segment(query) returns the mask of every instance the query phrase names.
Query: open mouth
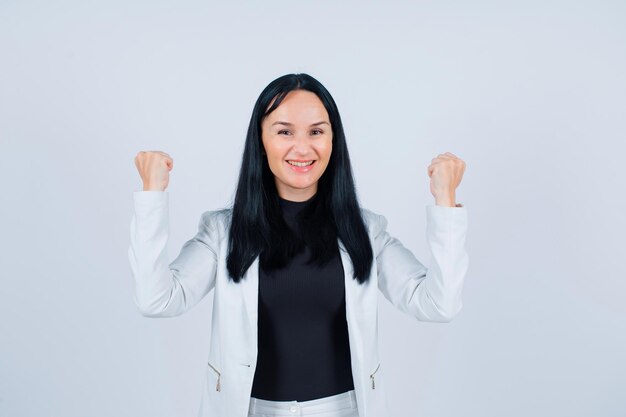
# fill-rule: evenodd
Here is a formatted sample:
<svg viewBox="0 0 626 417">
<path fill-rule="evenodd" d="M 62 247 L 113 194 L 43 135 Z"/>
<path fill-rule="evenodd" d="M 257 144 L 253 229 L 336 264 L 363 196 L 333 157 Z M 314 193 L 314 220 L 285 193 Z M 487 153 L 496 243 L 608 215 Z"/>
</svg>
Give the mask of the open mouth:
<svg viewBox="0 0 626 417">
<path fill-rule="evenodd" d="M 316 160 L 305 161 L 307 162 L 302 162 L 296 161 L 286 160 L 287 163 L 294 166 L 300 166 L 300 167 L 312 165 L 315 161 Z"/>
<path fill-rule="evenodd" d="M 312 169 L 312 168 L 317 161 L 318 160 L 312 160 L 304 162 L 285 160 L 286 164 L 293 170 L 296 172 L 306 172 Z"/>
</svg>

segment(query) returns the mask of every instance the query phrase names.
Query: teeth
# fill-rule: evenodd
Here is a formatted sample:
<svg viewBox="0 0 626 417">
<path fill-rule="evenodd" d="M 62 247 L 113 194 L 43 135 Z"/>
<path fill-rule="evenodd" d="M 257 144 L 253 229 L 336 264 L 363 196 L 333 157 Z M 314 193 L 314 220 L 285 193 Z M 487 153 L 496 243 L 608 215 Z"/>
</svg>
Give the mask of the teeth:
<svg viewBox="0 0 626 417">
<path fill-rule="evenodd" d="M 291 161 L 286 161 L 290 164 L 296 166 L 302 167 L 310 165 L 314 162 L 313 161 L 305 162 L 306 163 Z"/>
</svg>

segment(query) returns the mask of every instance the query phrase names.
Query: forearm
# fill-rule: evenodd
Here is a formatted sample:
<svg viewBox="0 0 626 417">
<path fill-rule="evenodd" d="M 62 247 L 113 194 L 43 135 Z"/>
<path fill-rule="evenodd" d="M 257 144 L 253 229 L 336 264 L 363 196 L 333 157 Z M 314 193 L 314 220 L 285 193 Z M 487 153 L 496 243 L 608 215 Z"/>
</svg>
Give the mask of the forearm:
<svg viewBox="0 0 626 417">
<path fill-rule="evenodd" d="M 134 192 L 134 213 L 131 221 L 130 236 L 130 245 L 128 249 L 128 256 L 135 283 L 134 301 L 140 311 L 143 315 L 150 316 L 163 313 L 165 306 L 169 304 L 171 300 L 173 283 L 172 273 L 168 266 L 167 257 L 167 245 L 169 232 L 168 217 L 168 195 L 163 192 Z"/>
</svg>

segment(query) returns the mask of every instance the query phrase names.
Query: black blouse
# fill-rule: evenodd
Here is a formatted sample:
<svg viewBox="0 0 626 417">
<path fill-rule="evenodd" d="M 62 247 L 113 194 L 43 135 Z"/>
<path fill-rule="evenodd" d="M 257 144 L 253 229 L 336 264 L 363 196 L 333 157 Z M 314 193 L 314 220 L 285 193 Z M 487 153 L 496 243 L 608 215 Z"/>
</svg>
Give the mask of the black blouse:
<svg viewBox="0 0 626 417">
<path fill-rule="evenodd" d="M 304 265 L 310 256 L 309 248 L 305 245 L 305 250 L 294 257 L 285 268 L 275 271 L 268 275 L 260 268 L 259 273 L 258 326 L 258 356 L 251 395 L 256 398 L 277 401 L 305 401 L 338 394 L 354 389 L 351 366 L 351 359 L 345 309 L 345 291 L 343 265 L 338 250 L 332 261 L 321 269 L 316 265 Z M 313 200 L 297 202 L 279 198 L 285 221 L 293 230 L 297 213 Z"/>
</svg>

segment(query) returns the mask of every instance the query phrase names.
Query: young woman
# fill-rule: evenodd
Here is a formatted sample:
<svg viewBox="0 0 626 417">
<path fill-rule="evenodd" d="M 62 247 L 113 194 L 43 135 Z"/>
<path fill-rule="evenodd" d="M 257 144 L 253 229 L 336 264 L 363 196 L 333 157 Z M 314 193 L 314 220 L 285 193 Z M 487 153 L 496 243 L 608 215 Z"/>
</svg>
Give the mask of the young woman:
<svg viewBox="0 0 626 417">
<path fill-rule="evenodd" d="M 197 234 L 184 244 L 177 258 L 169 264 L 166 249 L 169 234 L 167 186 L 174 159 L 161 151 L 139 152 L 134 161 L 143 182 L 143 191 L 135 191 L 129 258 L 136 285 L 134 300 L 142 314 L 149 317 L 169 317 L 184 314 L 214 289 L 210 347 L 199 417 L 294 416 L 337 417 L 388 417 L 383 370 L 378 351 L 378 290 L 397 308 L 421 321 L 449 322 L 462 308 L 461 293 L 469 259 L 464 247 L 467 224 L 467 209 L 455 201 L 455 193 L 465 169 L 465 162 L 449 152 L 434 157 L 427 170 L 435 205 L 427 205 L 427 237 L 432 256 L 428 269 L 399 241 L 386 231 L 387 218 L 358 204 L 346 140 L 337 106 L 328 91 L 315 78 L 303 73 L 280 76 L 263 90 L 254 107 L 248 130 L 234 203 L 229 207 L 202 213 Z"/>
</svg>

